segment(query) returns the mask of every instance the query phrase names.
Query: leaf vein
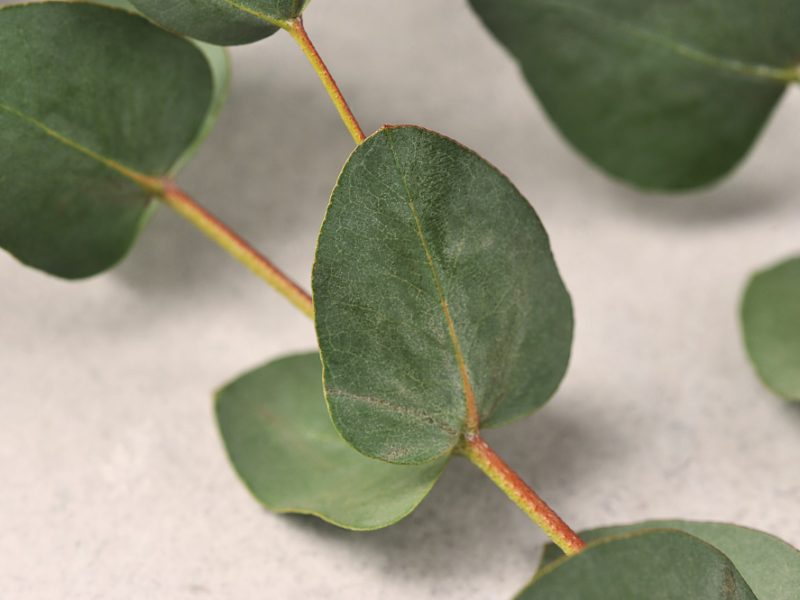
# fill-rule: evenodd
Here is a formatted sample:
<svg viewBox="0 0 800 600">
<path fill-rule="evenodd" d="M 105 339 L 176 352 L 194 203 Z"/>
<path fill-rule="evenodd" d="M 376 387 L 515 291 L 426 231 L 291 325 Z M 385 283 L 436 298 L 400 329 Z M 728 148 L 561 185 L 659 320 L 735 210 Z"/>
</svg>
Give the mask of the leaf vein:
<svg viewBox="0 0 800 600">
<path fill-rule="evenodd" d="M 383 408 L 390 412 L 393 412 L 407 417 L 416 422 L 435 426 L 452 435 L 459 435 L 458 431 L 453 429 L 449 424 L 442 420 L 436 415 L 408 406 L 395 404 L 377 397 L 359 394 L 340 389 L 333 388 L 328 390 L 328 394 L 338 396 L 345 399 Z"/>
<path fill-rule="evenodd" d="M 428 264 L 446 324 L 461 377 L 466 408 L 466 425 L 469 430 L 478 430 L 480 420 L 474 393 L 458 338 L 439 274 L 435 264 L 422 228 L 422 224 L 406 176 L 401 167 L 395 147 L 391 130 L 387 130 L 387 138 L 397 171 L 403 184 L 409 209 L 414 222 L 416 233 Z"/>
<path fill-rule="evenodd" d="M 3 111 L 17 118 L 28 125 L 38 129 L 48 136 L 69 148 L 83 155 L 92 159 L 113 171 L 138 183 L 142 183 L 146 181 L 148 177 L 113 160 L 103 156 L 60 133 L 33 117 L 31 117 L 7 105 L 0 103 L 0 111 Z"/>
</svg>

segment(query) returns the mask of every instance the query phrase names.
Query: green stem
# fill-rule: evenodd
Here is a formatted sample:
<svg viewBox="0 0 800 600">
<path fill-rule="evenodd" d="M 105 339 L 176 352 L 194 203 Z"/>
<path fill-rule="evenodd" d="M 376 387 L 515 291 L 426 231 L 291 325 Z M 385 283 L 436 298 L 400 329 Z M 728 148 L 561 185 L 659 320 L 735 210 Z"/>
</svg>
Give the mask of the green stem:
<svg viewBox="0 0 800 600">
<path fill-rule="evenodd" d="M 568 555 L 578 554 L 586 545 L 575 532 L 511 469 L 477 433 L 466 436 L 460 451 L 465 456 L 483 472 L 524 512 Z"/>
</svg>

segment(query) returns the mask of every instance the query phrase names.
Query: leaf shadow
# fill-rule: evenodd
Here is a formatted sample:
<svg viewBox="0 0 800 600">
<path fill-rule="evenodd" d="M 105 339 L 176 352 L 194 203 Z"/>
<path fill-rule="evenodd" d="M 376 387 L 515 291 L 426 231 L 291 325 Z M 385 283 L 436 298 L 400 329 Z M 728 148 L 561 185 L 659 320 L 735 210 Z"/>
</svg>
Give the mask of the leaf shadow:
<svg viewBox="0 0 800 600">
<path fill-rule="evenodd" d="M 800 401 L 791 401 L 780 399 L 786 403 L 785 411 L 789 419 L 793 420 L 800 428 Z"/>
<path fill-rule="evenodd" d="M 298 530 L 320 539 L 329 552 L 348 552 L 348 562 L 355 562 L 354 568 L 381 569 L 386 577 L 423 579 L 448 588 L 470 579 L 470 574 L 485 573 L 517 580 L 508 582 L 511 590 L 521 587 L 534 572 L 542 547 L 547 541 L 544 535 L 484 477 L 464 459 L 454 458 L 431 493 L 415 512 L 398 524 L 380 531 L 364 533 L 341 530 L 311 517 L 290 517 L 288 522 Z M 574 491 L 585 483 L 584 473 L 592 464 L 585 458 L 622 463 L 629 450 L 624 441 L 624 432 L 613 427 L 597 427 L 592 410 L 569 411 L 562 397 L 529 419 L 485 434 L 497 451 L 550 503 L 565 517 L 579 514 L 579 500 Z"/>
<path fill-rule="evenodd" d="M 544 135 L 538 146 L 531 150 L 548 169 L 546 177 L 560 182 L 557 197 L 578 203 L 572 210 L 586 210 L 586 190 L 592 190 L 592 203 L 601 214 L 629 214 L 638 220 L 685 229 L 726 226 L 764 217 L 797 204 L 797 191 L 787 183 L 787 173 L 794 173 L 798 137 L 792 133 L 797 130 L 797 107 L 800 102 L 800 90 L 790 89 L 746 155 L 723 176 L 701 188 L 669 192 L 639 188 L 607 174 L 557 137 Z M 539 120 L 537 125 L 544 133 L 553 127 L 547 120 Z M 524 148 L 525 141 L 520 139 L 517 144 Z"/>
<path fill-rule="evenodd" d="M 696 191 L 673 194 L 634 189 L 610 180 L 604 182 L 605 191 L 599 195 L 607 205 L 607 210 L 624 211 L 637 219 L 682 228 L 705 228 L 730 224 L 749 220 L 772 213 L 792 204 L 796 199 L 790 190 L 778 179 L 754 179 L 734 176 L 736 181 L 723 181 L 713 186 Z"/>
</svg>

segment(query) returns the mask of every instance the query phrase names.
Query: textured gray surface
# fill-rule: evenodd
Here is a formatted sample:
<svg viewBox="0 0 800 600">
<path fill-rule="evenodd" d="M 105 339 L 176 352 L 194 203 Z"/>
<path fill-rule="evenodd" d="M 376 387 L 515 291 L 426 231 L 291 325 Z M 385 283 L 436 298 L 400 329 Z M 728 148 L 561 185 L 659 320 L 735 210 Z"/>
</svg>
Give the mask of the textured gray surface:
<svg viewBox="0 0 800 600">
<path fill-rule="evenodd" d="M 121 268 L 85 283 L 65 283 L 26 269 L 0 255 L 0 365 L 0 597 L 17 599 L 362 598 L 508 598 L 533 572 L 544 537 L 473 468 L 456 460 L 417 513 L 393 528 L 372 534 L 343 532 L 309 519 L 269 515 L 250 498 L 227 465 L 211 414 L 210 391 L 252 365 L 315 344 L 310 322 L 177 218 L 162 210 Z M 800 192 L 795 177 L 800 146 L 800 94 L 788 96 L 753 154 L 734 176 L 710 191 L 677 197 L 645 196 L 609 181 L 578 158 L 548 125 L 511 63 L 460 1 L 317 0 L 308 11 L 307 25 L 368 131 L 385 122 L 413 122 L 439 130 L 478 150 L 512 177 L 536 208 L 552 235 L 558 262 L 576 304 L 577 332 L 571 369 L 557 397 L 538 415 L 490 436 L 500 451 L 576 527 L 670 517 L 729 520 L 774 532 L 800 545 L 798 454 L 800 450 L 800 407 L 786 405 L 761 388 L 746 360 L 736 324 L 737 303 L 748 272 L 799 250 Z M 181 179 L 185 186 L 305 283 L 309 276 L 315 237 L 329 190 L 352 144 L 302 56 L 285 35 L 234 51 L 235 84 L 217 131 Z"/>
</svg>

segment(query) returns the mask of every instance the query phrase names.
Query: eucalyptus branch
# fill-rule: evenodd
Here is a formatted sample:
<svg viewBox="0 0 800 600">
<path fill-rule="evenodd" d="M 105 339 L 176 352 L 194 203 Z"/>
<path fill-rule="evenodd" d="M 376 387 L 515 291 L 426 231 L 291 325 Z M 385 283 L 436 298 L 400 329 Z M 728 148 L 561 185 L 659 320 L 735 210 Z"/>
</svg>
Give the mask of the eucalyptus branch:
<svg viewBox="0 0 800 600">
<path fill-rule="evenodd" d="M 742 600 L 796 600 L 800 583 L 800 553 L 770 535 L 730 525 L 666 520 L 576 533 L 481 437 L 481 426 L 500 425 L 540 409 L 553 397 L 567 371 L 574 332 L 573 304 L 554 257 L 547 233 L 531 204 L 502 173 L 476 153 L 446 136 L 414 125 L 386 126 L 367 137 L 306 31 L 301 17 L 310 0 L 164 1 L 94 0 L 22 4 L 0 8 L 0 214 L 0 246 L 31 267 L 69 280 L 90 277 L 113 267 L 124 257 L 147 220 L 155 196 L 315 320 L 319 350 L 270 362 L 231 381 L 216 394 L 216 420 L 233 466 L 256 498 L 273 511 L 312 514 L 345 529 L 370 530 L 387 527 L 409 515 L 430 492 L 453 454 L 467 457 L 569 556 L 558 559 L 549 545 L 540 570 L 518 599 L 719 598 Z M 705 185 L 726 174 L 746 152 L 788 83 L 798 81 L 796 36 L 800 7 L 769 11 L 768 3 L 742 2 L 725 12 L 697 11 L 702 1 L 668 11 L 641 11 L 640 0 L 619 0 L 611 10 L 600 3 L 574 2 L 554 20 L 549 3 L 469 0 L 478 15 L 516 59 L 554 121 L 577 148 L 610 173 L 643 187 L 676 190 Z M 251 43 L 284 29 L 298 42 L 357 145 L 342 169 L 317 240 L 311 295 L 168 178 L 193 154 L 215 122 L 229 86 L 229 64 L 222 46 Z M 785 397 L 800 398 L 796 356 L 800 353 L 800 262 L 798 258 L 756 276 L 741 307 L 748 349 L 766 383 Z M 763 36 L 780 40 L 764 59 Z"/>
<path fill-rule="evenodd" d="M 577 535 L 522 479 L 517 473 L 490 448 L 480 435 L 478 410 L 458 339 L 447 302 L 442 298 L 441 305 L 453 345 L 465 391 L 467 412 L 467 431 L 460 451 L 472 462 L 516 504 L 567 554 L 576 554 L 586 545 Z M 347 102 L 304 29 L 301 16 L 289 23 L 285 28 L 299 44 L 322 81 L 341 117 L 357 144 L 361 144 L 365 137 Z M 437 291 L 442 292 L 437 276 L 435 276 Z M 431 259 L 427 245 L 423 243 L 425 254 Z"/>
</svg>

